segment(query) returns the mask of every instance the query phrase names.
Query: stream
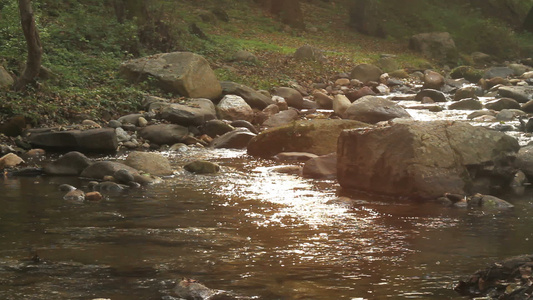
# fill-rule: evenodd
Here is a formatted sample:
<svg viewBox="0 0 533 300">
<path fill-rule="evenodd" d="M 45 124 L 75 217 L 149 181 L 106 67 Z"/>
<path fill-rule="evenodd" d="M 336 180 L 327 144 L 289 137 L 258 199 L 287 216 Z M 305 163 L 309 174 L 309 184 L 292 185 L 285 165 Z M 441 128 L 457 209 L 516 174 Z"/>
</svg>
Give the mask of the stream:
<svg viewBox="0 0 533 300">
<path fill-rule="evenodd" d="M 116 194 L 106 194 L 103 201 L 74 203 L 63 200 L 64 192 L 58 191 L 58 185 L 66 183 L 87 190 L 87 180 L 70 177 L 4 177 L 0 183 L 0 299 L 162 299 L 173 295 L 173 288 L 183 277 L 196 279 L 210 288 L 230 291 L 239 299 L 465 299 L 453 291 L 454 284 L 489 264 L 512 256 L 531 253 L 533 236 L 533 194 L 529 186 L 524 196 L 501 197 L 515 205 L 513 210 L 501 211 L 447 208 L 435 203 L 420 203 L 341 191 L 336 181 L 304 179 L 297 175 L 276 171 L 283 163 L 248 156 L 245 150 L 191 148 L 186 152 L 165 152 L 177 172 L 162 183 Z M 216 175 L 194 175 L 180 169 L 183 164 L 198 158 L 207 159 L 221 164 L 222 172 Z M 461 112 L 444 111 L 438 119 L 462 119 Z M 425 119 L 423 111 L 410 111 L 417 119 Z M 530 138 L 520 136 L 522 144 Z"/>
</svg>

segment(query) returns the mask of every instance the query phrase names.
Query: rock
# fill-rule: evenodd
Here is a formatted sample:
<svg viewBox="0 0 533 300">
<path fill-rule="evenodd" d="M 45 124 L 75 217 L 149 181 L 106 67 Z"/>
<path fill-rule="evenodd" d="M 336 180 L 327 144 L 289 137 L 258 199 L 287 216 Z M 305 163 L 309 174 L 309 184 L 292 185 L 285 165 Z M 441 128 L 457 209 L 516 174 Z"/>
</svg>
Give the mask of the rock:
<svg viewBox="0 0 533 300">
<path fill-rule="evenodd" d="M 467 118 L 468 119 L 473 119 L 484 116 L 490 116 L 495 117 L 496 113 L 495 111 L 485 110 L 480 110 L 473 112 L 468 115 Z"/>
<path fill-rule="evenodd" d="M 246 128 L 238 128 L 221 136 L 217 137 L 212 141 L 211 145 L 215 148 L 228 148 L 239 149 L 246 148 L 251 139 L 257 136 Z"/>
<path fill-rule="evenodd" d="M 232 121 L 237 120 L 241 120 L 252 121 L 254 112 L 250 106 L 246 103 L 242 97 L 234 95 L 226 95 L 216 106 L 220 119 L 223 119 Z"/>
<path fill-rule="evenodd" d="M 392 72 L 397 70 L 400 69 L 400 66 L 395 58 L 390 56 L 383 56 L 385 57 L 380 57 L 380 58 L 377 63 L 377 66 L 384 72 Z"/>
<path fill-rule="evenodd" d="M 255 126 L 249 122 L 245 120 L 234 120 L 229 124 L 235 128 L 246 128 L 251 132 L 255 134 L 257 134 L 259 133 Z"/>
<path fill-rule="evenodd" d="M 368 86 L 365 86 L 361 88 L 352 92 L 347 93 L 346 96 L 351 102 L 353 102 L 365 96 L 372 95 L 376 95 L 376 93 L 372 88 Z"/>
<path fill-rule="evenodd" d="M 468 206 L 471 207 L 481 207 L 485 209 L 505 209 L 512 208 L 515 206 L 508 202 L 499 198 L 489 195 L 476 194 L 474 195 L 468 199 Z"/>
<path fill-rule="evenodd" d="M 87 168 L 91 164 L 91 160 L 81 153 L 73 151 L 75 152 L 69 152 L 63 155 L 56 160 L 48 164 L 44 168 L 44 172 L 49 175 L 72 176 L 77 176 L 81 174 L 83 170 Z"/>
<path fill-rule="evenodd" d="M 280 97 L 284 98 L 288 105 L 288 106 L 300 109 L 303 107 L 303 98 L 301 94 L 296 90 L 292 88 L 284 87 L 279 87 L 274 90 L 273 94 Z"/>
<path fill-rule="evenodd" d="M 517 76 L 521 76 L 528 71 L 531 71 L 531 68 L 525 65 L 521 64 L 511 63 L 513 64 L 509 64 L 508 67 L 509 68 L 512 70 L 513 70 L 513 75 Z"/>
<path fill-rule="evenodd" d="M 181 299 L 206 300 L 236 300 L 236 298 L 228 294 L 227 292 L 219 290 L 211 289 L 200 283 L 195 280 L 189 279 L 183 279 L 178 283 L 174 289 L 174 293 Z"/>
<path fill-rule="evenodd" d="M 420 52 L 426 57 L 445 63 L 455 65 L 458 59 L 458 52 L 451 36 L 448 32 L 434 32 L 430 33 L 421 33 L 412 36 L 409 41 L 409 49 Z"/>
<path fill-rule="evenodd" d="M 498 77 L 506 78 L 510 76 L 514 75 L 514 71 L 510 68 L 506 67 L 492 67 L 486 71 L 483 77 L 483 78 L 488 79 Z"/>
<path fill-rule="evenodd" d="M 82 190 L 76 189 L 69 191 L 68 193 L 64 195 L 63 199 L 67 201 L 78 202 L 83 202 L 85 199 L 85 194 Z"/>
<path fill-rule="evenodd" d="M 232 60 L 238 62 L 249 62 L 254 63 L 258 62 L 258 60 L 257 56 L 256 56 L 250 52 L 245 50 L 238 50 L 234 55 Z"/>
<path fill-rule="evenodd" d="M 106 161 L 99 161 L 92 164 L 86 168 L 81 172 L 80 177 L 88 178 L 93 179 L 104 179 L 105 176 L 113 176 L 117 171 L 122 169 L 126 170 L 131 173 L 135 177 L 140 176 L 137 170 L 131 167 L 124 164 L 118 162 Z"/>
<path fill-rule="evenodd" d="M 497 99 L 490 101 L 489 101 L 485 104 L 485 108 L 497 111 L 500 111 L 504 109 L 520 109 L 521 107 L 519 103 L 515 100 L 510 98 L 499 98 L 501 99 Z"/>
<path fill-rule="evenodd" d="M 478 90 L 478 88 L 473 86 L 466 86 L 468 87 L 459 88 L 455 93 L 454 97 L 454 101 L 457 101 L 468 98 L 477 98 Z"/>
<path fill-rule="evenodd" d="M 115 129 L 115 132 L 117 139 L 118 142 L 126 142 L 130 140 L 131 138 L 131 137 L 123 128 L 119 127 Z"/>
<path fill-rule="evenodd" d="M 215 138 L 216 136 L 220 136 L 235 129 L 233 126 L 221 120 L 211 120 L 207 122 L 201 127 L 201 133 L 206 134 L 212 138 Z"/>
<path fill-rule="evenodd" d="M 81 122 L 81 126 L 82 125 L 92 128 L 101 128 L 101 126 L 99 124 L 92 120 L 84 120 Z"/>
<path fill-rule="evenodd" d="M 454 79 L 464 78 L 465 79 L 472 83 L 476 83 L 482 78 L 484 74 L 483 71 L 470 66 L 460 66 L 453 69 L 450 74 L 450 77 Z"/>
<path fill-rule="evenodd" d="M 96 191 L 92 191 L 94 192 L 89 192 L 85 194 L 85 200 L 90 201 L 98 201 L 102 200 L 103 197 L 102 194 Z"/>
<path fill-rule="evenodd" d="M 9 87 L 13 85 L 14 83 L 14 81 L 10 74 L 7 72 L 3 66 L 0 66 L 0 88 Z"/>
<path fill-rule="evenodd" d="M 117 128 L 121 127 L 122 125 L 122 123 L 117 120 L 110 120 L 108 123 L 108 127 L 116 129 Z"/>
<path fill-rule="evenodd" d="M 520 103 L 525 103 L 533 99 L 533 87 L 508 86 L 503 86 L 498 88 L 498 94 L 503 97 L 511 98 L 515 100 Z"/>
<path fill-rule="evenodd" d="M 428 70 L 427 69 L 424 73 L 423 83 L 423 89 L 432 89 L 439 90 L 444 86 L 445 82 L 445 78 L 440 74 L 434 71 Z"/>
<path fill-rule="evenodd" d="M 115 152 L 118 146 L 118 141 L 116 135 L 115 130 L 111 128 L 103 128 L 101 129 L 91 129 L 83 131 L 78 130 L 58 131 L 54 131 L 50 129 L 37 129 L 28 131 L 29 135 L 27 138 L 28 141 L 33 147 L 49 149 L 66 150 L 77 150 L 83 152 Z"/>
<path fill-rule="evenodd" d="M 291 109 L 289 110 L 285 110 L 275 114 L 268 118 L 262 125 L 266 127 L 277 127 L 285 125 L 293 121 L 298 119 L 299 116 L 297 111 Z"/>
<path fill-rule="evenodd" d="M 479 100 L 475 99 L 464 99 L 453 103 L 448 106 L 448 109 L 453 110 L 479 110 L 483 108 L 482 104 Z"/>
<path fill-rule="evenodd" d="M 519 150 L 515 163 L 515 167 L 521 170 L 527 177 L 530 182 L 533 182 L 533 145 L 530 145 L 523 147 Z"/>
<path fill-rule="evenodd" d="M 473 52 L 471 55 L 473 61 L 475 65 L 480 66 L 485 66 L 491 63 L 493 59 L 492 56 L 485 53 L 479 52 Z"/>
<path fill-rule="evenodd" d="M 525 193 L 525 186 L 530 184 L 524 172 L 520 170 L 516 172 L 514 177 L 511 183 L 510 182 L 510 187 L 513 194 L 519 196 L 523 196 Z"/>
<path fill-rule="evenodd" d="M 447 102 L 446 96 L 443 92 L 433 89 L 423 89 L 423 90 L 417 93 L 414 100 L 418 101 L 423 102 L 425 97 L 426 98 L 430 98 L 432 101 L 437 102 Z"/>
<path fill-rule="evenodd" d="M 479 177 L 489 177 L 494 180 L 493 185 L 502 185 L 506 182 L 510 182 L 511 178 L 503 178 L 511 156 L 519 150 L 518 142 L 508 135 L 460 122 L 436 121 L 430 122 L 405 121 L 394 123 L 390 126 L 371 129 L 363 129 L 345 130 L 340 134 L 338 148 L 338 181 L 343 188 L 360 190 L 386 195 L 425 199 L 435 199 L 447 193 L 469 194 L 469 184 Z M 492 170 L 485 166 L 494 166 Z"/>
<path fill-rule="evenodd" d="M 143 117 L 143 114 L 128 114 L 130 115 L 126 115 L 119 118 L 118 121 L 122 124 L 129 124 L 138 125 L 138 121 L 140 117 Z"/>
<path fill-rule="evenodd" d="M 199 126 L 212 119 L 216 119 L 216 108 L 212 101 L 208 99 L 189 99 L 185 104 L 174 103 L 165 105 L 160 108 L 161 118 L 175 124 L 186 126 Z"/>
<path fill-rule="evenodd" d="M 345 112 L 345 118 L 372 124 L 382 121 L 390 120 L 396 118 L 412 118 L 407 111 L 394 102 L 381 98 L 373 96 L 365 96 L 350 105 Z"/>
<path fill-rule="evenodd" d="M 24 163 L 24 160 L 15 154 L 13 153 L 8 153 L 0 158 L 0 169 L 8 168 L 16 166 L 20 164 Z"/>
<path fill-rule="evenodd" d="M 335 114 L 341 117 L 344 117 L 347 109 L 351 104 L 350 100 L 347 97 L 343 95 L 335 95 L 333 99 L 333 110 Z"/>
<path fill-rule="evenodd" d="M 500 262 L 491 264 L 490 266 L 477 272 L 465 281 L 460 281 L 454 290 L 463 296 L 469 296 L 472 298 L 481 299 L 480 296 L 486 296 L 490 295 L 490 299 L 513 299 L 517 300 L 524 299 L 529 299 L 532 291 L 531 283 L 531 267 L 533 264 L 533 255 L 524 255 L 513 257 Z M 482 297 L 489 300 L 489 297 Z"/>
<path fill-rule="evenodd" d="M 124 163 L 129 166 L 135 169 L 152 175 L 161 176 L 165 176 L 172 175 L 173 171 L 168 158 L 165 157 L 158 153 L 133 151 L 134 152 L 129 153 Z"/>
<path fill-rule="evenodd" d="M 214 174 L 219 172 L 220 171 L 220 167 L 218 164 L 207 161 L 199 160 L 197 160 L 192 162 L 185 165 L 183 168 L 189 172 L 199 174 Z"/>
<path fill-rule="evenodd" d="M 522 110 L 527 113 L 533 113 L 533 100 L 531 100 L 526 103 L 524 103 L 521 107 Z"/>
<path fill-rule="evenodd" d="M 75 187 L 71 185 L 65 184 L 61 184 L 58 189 L 61 191 L 68 192 L 75 190 L 76 190 L 76 187 Z"/>
<path fill-rule="evenodd" d="M 247 86 L 240 84 L 232 82 L 226 81 L 221 82 L 223 96 L 229 94 L 233 95 L 237 95 L 243 98 L 252 108 L 263 109 L 269 105 L 274 103 L 270 97 L 259 92 Z"/>
<path fill-rule="evenodd" d="M 176 143 L 179 143 L 185 140 L 189 133 L 189 130 L 185 127 L 179 125 L 173 124 L 160 124 L 156 125 L 151 125 L 144 128 L 139 131 L 139 136 L 153 143 L 160 145 L 172 145 Z"/>
<path fill-rule="evenodd" d="M 128 186 L 118 184 L 114 182 L 109 181 L 105 181 L 100 183 L 99 183 L 95 186 L 94 187 L 95 190 L 103 192 L 112 193 L 119 193 L 126 189 Z"/>
<path fill-rule="evenodd" d="M 139 78 L 144 80 L 150 77 L 155 79 L 158 86 L 171 93 L 178 93 L 183 96 L 191 98 L 200 98 L 215 99 L 219 98 L 222 93 L 222 88 L 208 62 L 202 56 L 189 52 L 173 52 L 171 53 L 158 54 L 125 62 L 120 67 L 120 72 L 128 79 L 134 82 L 138 82 Z"/>
<path fill-rule="evenodd" d="M 275 160 L 282 161 L 306 161 L 312 158 L 314 158 L 319 157 L 315 154 L 304 152 L 282 152 L 277 154 L 273 157 Z"/>
<path fill-rule="evenodd" d="M 351 84 L 351 80 L 348 78 L 340 78 L 336 80 L 334 84 L 336 86 L 349 86 Z"/>
<path fill-rule="evenodd" d="M 271 157 L 282 152 L 306 152 L 318 155 L 325 155 L 336 151 L 337 147 L 337 139 L 341 131 L 345 129 L 357 128 L 371 126 L 358 121 L 334 119 L 326 120 L 314 119 L 316 120 L 309 120 L 297 121 L 284 126 L 268 129 L 262 132 L 250 141 L 247 151 L 250 155 L 262 157 Z"/>
<path fill-rule="evenodd" d="M 294 54 L 294 56 L 295 60 L 300 61 L 314 61 L 318 62 L 323 63 L 327 62 L 327 58 L 323 55 L 323 51 L 317 48 L 313 47 L 309 45 L 305 45 L 299 48 L 298 48 Z"/>
<path fill-rule="evenodd" d="M 381 69 L 374 65 L 368 64 L 362 64 L 358 65 L 351 71 L 350 78 L 359 80 L 364 83 L 366 83 L 370 81 L 379 82 L 380 77 L 383 72 Z"/>
<path fill-rule="evenodd" d="M 524 116 L 526 114 L 523 111 L 514 109 L 503 109 L 496 115 L 496 119 L 500 121 L 510 121 L 520 116 Z"/>
<path fill-rule="evenodd" d="M 326 155 L 320 156 L 307 160 L 303 167 L 302 172 L 302 176 L 306 178 L 321 179 L 335 179 L 337 175 L 337 153 L 332 153 Z"/>
<path fill-rule="evenodd" d="M 135 180 L 135 178 L 133 174 L 129 171 L 125 169 L 121 169 L 119 170 L 118 170 L 112 175 L 116 182 L 126 184 L 130 182 Z"/>
<path fill-rule="evenodd" d="M 333 99 L 324 93 L 319 91 L 314 91 L 313 93 L 313 97 L 319 108 L 326 109 L 332 109 L 333 105 Z"/>
</svg>

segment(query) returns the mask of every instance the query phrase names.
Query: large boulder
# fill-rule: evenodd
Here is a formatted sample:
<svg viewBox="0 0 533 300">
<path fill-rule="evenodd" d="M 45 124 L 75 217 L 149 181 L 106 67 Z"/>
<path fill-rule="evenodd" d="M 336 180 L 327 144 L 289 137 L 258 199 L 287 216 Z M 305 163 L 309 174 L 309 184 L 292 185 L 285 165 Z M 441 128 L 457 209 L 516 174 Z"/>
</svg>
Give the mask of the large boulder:
<svg viewBox="0 0 533 300">
<path fill-rule="evenodd" d="M 262 132 L 250 141 L 247 151 L 249 155 L 264 157 L 271 157 L 281 152 L 307 152 L 319 155 L 325 155 L 336 151 L 337 147 L 337 138 L 342 130 L 356 128 L 371 126 L 361 122 L 349 120 L 322 120 L 316 119 L 310 120 L 297 121 L 284 126 L 269 129 Z"/>
<path fill-rule="evenodd" d="M 379 82 L 381 74 L 383 73 L 381 69 L 378 67 L 374 65 L 368 64 L 359 64 L 351 71 L 350 78 L 359 80 L 364 83 L 365 83 L 370 81 Z"/>
<path fill-rule="evenodd" d="M 269 97 L 247 86 L 240 84 L 228 81 L 222 81 L 221 83 L 223 96 L 229 94 L 233 95 L 237 95 L 241 97 L 253 108 L 262 109 L 266 108 L 269 104 L 274 104 L 274 101 Z"/>
<path fill-rule="evenodd" d="M 56 160 L 48 164 L 44 168 L 44 172 L 49 175 L 74 176 L 81 174 L 81 172 L 91 164 L 91 160 L 81 153 L 74 151 L 73 152 L 69 152 L 63 155 Z"/>
<path fill-rule="evenodd" d="M 179 125 L 173 124 L 160 124 L 156 125 L 151 125 L 146 127 L 139 131 L 139 136 L 155 144 L 160 145 L 171 145 L 185 141 L 185 139 L 189 134 L 188 128 Z"/>
<path fill-rule="evenodd" d="M 346 111 L 351 104 L 350 100 L 344 95 L 339 94 L 334 96 L 332 105 L 334 113 L 340 117 L 344 117 Z"/>
<path fill-rule="evenodd" d="M 134 151 L 129 153 L 125 161 L 125 164 L 137 170 L 143 171 L 143 172 L 158 176 L 163 176 L 172 175 L 173 171 L 168 158 L 165 157 L 158 153 Z"/>
<path fill-rule="evenodd" d="M 445 63 L 456 64 L 458 59 L 458 52 L 456 48 L 455 43 L 451 36 L 448 32 L 433 32 L 431 33 L 424 33 L 413 35 L 410 39 L 409 44 L 409 48 L 415 51 L 421 52 L 426 57 Z"/>
<path fill-rule="evenodd" d="M 48 148 L 60 150 L 76 150 L 82 152 L 115 152 L 118 146 L 118 141 L 114 128 L 103 128 L 102 129 L 76 130 L 71 130 L 61 131 L 50 129 L 37 129 L 28 131 L 27 141 L 36 148 Z"/>
<path fill-rule="evenodd" d="M 172 93 L 178 93 L 183 96 L 193 98 L 200 98 L 215 99 L 219 98 L 222 92 L 221 86 L 209 64 L 202 56 L 189 52 L 173 52 L 171 53 L 158 54 L 124 62 L 120 67 L 120 72 L 131 81 L 136 82 L 140 79 L 155 78 L 158 85 L 165 90 Z"/>
<path fill-rule="evenodd" d="M 249 143 L 256 135 L 248 130 L 247 128 L 238 128 L 230 132 L 226 133 L 221 136 L 217 137 L 212 141 L 211 145 L 215 148 L 228 148 L 239 149 L 246 148 Z"/>
<path fill-rule="evenodd" d="M 373 96 L 365 96 L 351 104 L 344 113 L 345 118 L 372 124 L 382 121 L 390 120 L 396 118 L 409 118 L 411 117 L 407 111 L 396 103 L 392 101 Z"/>
<path fill-rule="evenodd" d="M 161 104 L 159 111 L 162 119 L 166 120 L 172 123 L 184 126 L 199 126 L 212 119 L 216 119 L 216 108 L 213 102 L 208 99 L 197 98 L 199 99 L 189 99 L 184 103 L 173 103 Z M 153 103 L 150 107 L 154 106 Z"/>
<path fill-rule="evenodd" d="M 533 87 L 529 86 L 503 86 L 498 88 L 498 93 L 500 96 L 510 98 L 515 100 L 520 103 L 525 103 L 533 99 Z"/>
<path fill-rule="evenodd" d="M 424 80 L 423 88 L 426 89 L 433 89 L 438 90 L 442 88 L 443 87 L 445 83 L 445 79 L 440 73 L 430 70 L 426 70 L 424 73 L 423 82 Z"/>
<path fill-rule="evenodd" d="M 216 106 L 218 114 L 221 119 L 233 121 L 240 120 L 253 121 L 254 113 L 252 109 L 245 101 L 242 97 L 235 95 L 226 95 Z"/>
<path fill-rule="evenodd" d="M 297 90 L 292 88 L 286 87 L 278 87 L 280 88 L 276 88 L 273 92 L 274 95 L 284 98 L 288 106 L 300 109 L 303 108 L 304 100 L 302 94 Z"/>
<path fill-rule="evenodd" d="M 390 126 L 371 129 L 343 131 L 339 137 L 338 152 L 338 181 L 343 188 L 361 190 L 381 194 L 422 199 L 434 199 L 446 193 L 465 194 L 474 193 L 473 182 L 485 178 L 491 186 L 502 186 L 510 182 L 515 174 L 512 170 L 511 162 L 519 147 L 518 142 L 513 138 L 503 133 L 469 125 L 461 122 L 435 121 L 431 122 L 409 121 L 401 121 Z"/>
<path fill-rule="evenodd" d="M 298 119 L 299 115 L 297 111 L 292 109 L 288 109 L 290 110 L 286 110 L 276 113 L 272 115 L 266 120 L 262 123 L 262 126 L 267 127 L 277 127 L 285 125 L 293 121 Z"/>
</svg>

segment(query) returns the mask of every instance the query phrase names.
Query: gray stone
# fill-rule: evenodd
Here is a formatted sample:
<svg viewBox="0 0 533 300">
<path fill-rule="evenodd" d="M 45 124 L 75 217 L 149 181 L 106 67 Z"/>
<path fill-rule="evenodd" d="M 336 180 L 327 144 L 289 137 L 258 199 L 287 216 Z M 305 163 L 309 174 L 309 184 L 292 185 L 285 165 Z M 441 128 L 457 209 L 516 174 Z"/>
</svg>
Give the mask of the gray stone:
<svg viewBox="0 0 533 300">
<path fill-rule="evenodd" d="M 530 145 L 523 147 L 520 149 L 516 159 L 515 164 L 516 168 L 520 169 L 526 175 L 530 182 L 533 182 L 533 145 Z"/>
<path fill-rule="evenodd" d="M 183 168 L 189 172 L 199 174 L 214 174 L 219 172 L 221 167 L 217 164 L 212 162 L 200 160 L 197 160 L 192 162 L 185 165 Z"/>
<path fill-rule="evenodd" d="M 448 109 L 453 110 L 479 110 L 483 108 L 482 104 L 479 100 L 475 99 L 463 99 L 461 100 L 453 103 L 448 106 Z"/>
<path fill-rule="evenodd" d="M 255 126 L 249 122 L 245 120 L 235 120 L 230 123 L 230 125 L 236 128 L 246 128 L 251 132 L 255 134 L 257 134 L 259 133 Z"/>
<path fill-rule="evenodd" d="M 81 153 L 73 151 L 74 152 L 69 152 L 63 155 L 56 160 L 48 164 L 44 168 L 44 172 L 49 175 L 72 176 L 76 176 L 80 175 L 82 171 L 86 168 L 92 163 L 91 160 Z"/>
<path fill-rule="evenodd" d="M 176 143 L 179 143 L 185 140 L 189 133 L 189 130 L 185 127 L 179 125 L 173 124 L 160 124 L 156 125 L 151 125 L 146 127 L 139 131 L 139 136 L 153 143 L 160 145 L 172 145 Z"/>
<path fill-rule="evenodd" d="M 118 121 L 122 123 L 120 124 L 128 124 L 126 123 L 137 125 L 137 126 L 139 125 L 138 122 L 139 118 L 143 116 L 142 114 L 128 114 L 130 115 L 126 115 L 119 118 Z"/>
<path fill-rule="evenodd" d="M 319 91 L 314 91 L 313 93 L 313 97 L 319 108 L 326 109 L 332 109 L 333 107 L 333 99 L 324 93 Z"/>
<path fill-rule="evenodd" d="M 119 169 L 121 170 L 117 170 L 113 175 L 113 176 L 118 183 L 128 184 L 130 182 L 135 180 L 135 178 L 133 174 L 129 171 L 125 169 Z"/>
<path fill-rule="evenodd" d="M 343 188 L 361 190 L 382 194 L 424 199 L 435 199 L 447 193 L 468 194 L 470 184 L 479 176 L 492 176 L 495 180 L 494 185 L 503 185 L 512 179 L 505 177 L 501 171 L 508 166 L 509 159 L 519 148 L 518 142 L 513 138 L 505 134 L 460 122 L 437 121 L 431 122 L 404 121 L 395 123 L 391 126 L 372 129 L 346 130 L 340 134 L 338 148 L 338 181 Z M 485 166 L 495 166 L 492 170 Z"/>
<path fill-rule="evenodd" d="M 503 109 L 496 115 L 496 119 L 500 121 L 510 121 L 520 116 L 524 116 L 525 114 L 525 112 L 520 110 L 514 109 Z"/>
<path fill-rule="evenodd" d="M 274 90 L 273 94 L 280 97 L 284 98 L 288 105 L 288 106 L 300 109 L 303 108 L 303 97 L 300 92 L 299 93 L 296 89 L 285 87 L 279 87 Z"/>
<path fill-rule="evenodd" d="M 274 103 L 270 97 L 259 92 L 247 86 L 240 84 L 232 82 L 226 81 L 221 82 L 223 96 L 228 94 L 237 95 L 243 98 L 252 108 L 263 109 L 269 105 Z"/>
<path fill-rule="evenodd" d="M 268 118 L 262 125 L 266 127 L 276 127 L 285 125 L 297 119 L 298 119 L 299 116 L 297 111 L 291 109 L 289 110 L 285 110 L 275 114 Z"/>
<path fill-rule="evenodd" d="M 333 99 L 333 103 L 332 104 L 334 113 L 340 117 L 344 117 L 346 111 L 351 104 L 350 100 L 344 95 L 335 95 Z"/>
<path fill-rule="evenodd" d="M 120 127 L 119 127 L 115 129 L 115 131 L 118 142 L 125 142 L 130 140 L 131 138 L 131 137 L 125 130 Z"/>
<path fill-rule="evenodd" d="M 351 71 L 350 78 L 359 80 L 364 83 L 366 83 L 370 81 L 379 82 L 380 78 L 380 77 L 383 72 L 380 68 L 374 65 L 368 64 L 361 64 L 359 65 L 358 65 Z"/>
<path fill-rule="evenodd" d="M 150 77 L 156 79 L 158 86 L 169 92 L 178 93 L 183 96 L 193 98 L 200 98 L 215 99 L 219 98 L 222 92 L 221 86 L 209 64 L 202 56 L 189 52 L 175 52 L 171 53 L 158 54 L 128 61 L 123 63 L 120 67 L 120 71 L 125 77 L 134 82 L 138 82 L 139 78 L 144 79 Z"/>
<path fill-rule="evenodd" d="M 313 158 L 309 159 L 304 165 L 302 171 L 302 176 L 306 178 L 323 179 L 335 179 L 337 175 L 337 153 L 331 153 L 331 154 L 320 156 Z"/>
<path fill-rule="evenodd" d="M 235 95 L 226 95 L 216 106 L 220 119 L 228 120 L 232 121 L 237 120 L 241 120 L 252 121 L 254 113 L 252 109 L 245 101 L 242 97 Z"/>
<path fill-rule="evenodd" d="M 498 77 L 506 78 L 507 77 L 514 75 L 514 71 L 510 68 L 506 67 L 493 67 L 488 70 L 485 73 L 483 77 L 483 78 L 488 79 Z"/>
<path fill-rule="evenodd" d="M 252 138 L 253 138 L 257 135 L 248 130 L 247 128 L 238 128 L 221 136 L 217 137 L 212 141 L 211 145 L 215 148 L 228 148 L 239 149 L 246 148 Z"/>
<path fill-rule="evenodd" d="M 478 87 L 472 86 L 469 86 L 458 89 L 457 92 L 456 90 L 454 97 L 454 101 L 457 101 L 468 98 L 477 98 L 478 91 Z"/>
<path fill-rule="evenodd" d="M 129 166 L 135 169 L 152 175 L 161 176 L 166 176 L 174 174 L 172 168 L 168 159 L 159 153 L 134 151 L 129 153 L 124 163 Z"/>
<path fill-rule="evenodd" d="M 437 102 L 446 102 L 447 100 L 445 95 L 443 92 L 433 89 L 423 89 L 423 90 L 417 93 L 414 100 L 418 101 L 423 102 L 424 98 L 430 98 L 432 101 Z"/>
<path fill-rule="evenodd" d="M 430 70 L 426 70 L 424 73 L 423 82 L 424 82 L 423 87 L 425 89 L 433 89 L 438 90 L 442 88 L 444 86 L 445 82 L 445 78 L 440 74 L 434 71 Z"/>
<path fill-rule="evenodd" d="M 49 129 L 41 130 L 30 130 L 27 139 L 32 146 L 40 148 L 48 148 L 64 150 L 68 149 L 81 151 L 82 152 L 112 152 L 116 151 L 118 144 L 115 129 L 111 128 L 103 128 L 101 129 L 91 129 L 83 131 L 79 130 L 53 131 Z"/>
<path fill-rule="evenodd" d="M 295 60 L 300 61 L 315 61 L 323 63 L 327 62 L 327 58 L 323 55 L 323 51 L 317 48 L 313 47 L 309 45 L 305 45 L 299 48 L 298 48 L 294 54 L 294 56 Z"/>
<path fill-rule="evenodd" d="M 214 103 L 208 99 L 190 99 L 185 103 L 174 103 L 165 105 L 160 108 L 161 118 L 175 124 L 186 126 L 199 126 L 212 119 L 216 119 L 216 109 Z"/>
<path fill-rule="evenodd" d="M 372 124 L 382 121 L 390 120 L 396 118 L 411 118 L 408 112 L 396 103 L 385 99 L 373 96 L 364 96 L 350 105 L 345 112 L 345 118 Z"/>
<path fill-rule="evenodd" d="M 501 99 L 496 99 L 485 103 L 485 108 L 497 111 L 500 111 L 504 109 L 520 109 L 521 107 L 519 103 L 515 100 L 510 98 L 499 98 Z"/>
<path fill-rule="evenodd" d="M 231 125 L 221 120 L 210 120 L 205 123 L 201 128 L 201 133 L 206 134 L 212 138 L 215 138 L 216 136 L 220 136 L 235 129 L 234 126 Z"/>
<path fill-rule="evenodd" d="M 498 88 L 498 94 L 503 97 L 511 98 L 515 100 L 520 103 L 525 103 L 533 99 L 533 87 L 531 86 L 502 86 Z"/>
</svg>

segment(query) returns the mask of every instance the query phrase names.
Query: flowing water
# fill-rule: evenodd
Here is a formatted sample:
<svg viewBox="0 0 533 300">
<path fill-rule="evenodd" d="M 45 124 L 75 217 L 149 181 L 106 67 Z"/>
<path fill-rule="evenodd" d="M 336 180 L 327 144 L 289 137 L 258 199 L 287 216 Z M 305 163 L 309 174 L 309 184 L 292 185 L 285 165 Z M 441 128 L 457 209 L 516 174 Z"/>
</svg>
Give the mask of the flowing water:
<svg viewBox="0 0 533 300">
<path fill-rule="evenodd" d="M 243 151 L 193 149 L 186 155 L 170 155 L 177 168 L 192 157 L 210 158 L 222 166 L 223 172 L 217 175 L 193 175 L 182 172 L 160 184 L 131 190 L 121 194 L 108 194 L 102 202 L 67 203 L 58 188 L 63 182 L 82 187 L 88 182 L 76 178 L 62 177 L 4 178 L 0 183 L 0 299 L 158 299 L 173 294 L 172 287 L 183 277 L 198 279 L 208 287 L 231 291 L 242 299 L 461 299 L 452 289 L 456 282 L 493 261 L 531 252 L 533 217 L 533 198 L 529 190 L 525 197 L 511 199 L 516 209 L 501 212 L 445 208 L 433 203 L 417 203 L 359 195 L 340 195 L 336 181 L 307 180 L 295 175 L 277 172 L 275 162 L 248 157 Z"/>
<path fill-rule="evenodd" d="M 241 299 L 463 299 L 451 289 L 457 282 L 490 263 L 516 255 L 531 254 L 533 237 L 533 194 L 529 188 L 524 196 L 508 198 L 516 207 L 507 211 L 468 210 L 443 207 L 435 203 L 419 203 L 342 192 L 335 181 L 309 180 L 294 174 L 279 172 L 277 162 L 249 157 L 244 151 L 224 150 L 205 150 L 193 148 L 186 153 L 166 153 L 177 170 L 188 161 L 199 158 L 215 161 L 223 167 L 218 175 L 192 175 L 182 171 L 160 184 L 108 195 L 100 202 L 73 203 L 62 200 L 64 193 L 57 189 L 60 184 L 67 183 L 86 190 L 87 181 L 68 177 L 4 177 L 0 182 L 0 299 L 168 299 L 177 281 L 184 277 L 196 279 L 211 288 L 229 291 Z M 465 119 L 461 112 L 443 111 L 438 119 Z M 410 111 L 418 119 L 435 118 L 435 114 Z"/>
</svg>

